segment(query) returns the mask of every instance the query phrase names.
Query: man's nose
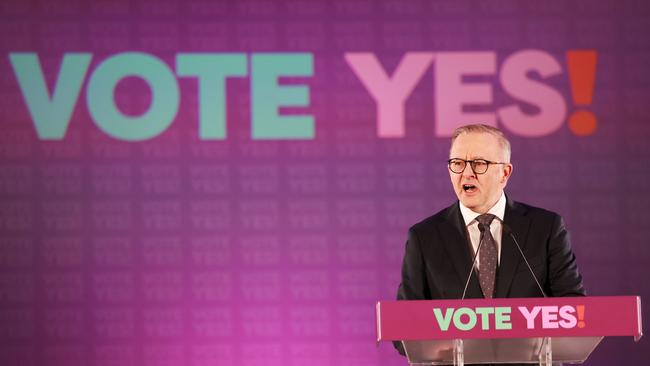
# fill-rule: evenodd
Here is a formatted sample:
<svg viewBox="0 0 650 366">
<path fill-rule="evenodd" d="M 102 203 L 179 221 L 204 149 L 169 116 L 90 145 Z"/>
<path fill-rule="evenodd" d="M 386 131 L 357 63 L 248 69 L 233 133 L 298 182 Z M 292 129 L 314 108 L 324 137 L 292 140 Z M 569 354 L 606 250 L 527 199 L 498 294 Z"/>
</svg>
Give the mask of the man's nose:
<svg viewBox="0 0 650 366">
<path fill-rule="evenodd" d="M 475 174 L 469 162 L 467 162 L 464 169 L 462 173 L 463 176 L 474 176 L 475 178 Z"/>
</svg>

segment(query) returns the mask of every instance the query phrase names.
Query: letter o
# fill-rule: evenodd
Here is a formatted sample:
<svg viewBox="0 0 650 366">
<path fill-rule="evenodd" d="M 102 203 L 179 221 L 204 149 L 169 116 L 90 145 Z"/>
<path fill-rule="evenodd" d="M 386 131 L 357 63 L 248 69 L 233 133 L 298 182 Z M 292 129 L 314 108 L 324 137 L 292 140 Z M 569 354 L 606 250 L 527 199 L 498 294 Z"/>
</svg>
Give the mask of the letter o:
<svg viewBox="0 0 650 366">
<path fill-rule="evenodd" d="M 454 324 L 457 329 L 465 331 L 470 330 L 475 326 L 477 322 L 477 318 L 476 314 L 472 309 L 465 307 L 460 308 L 454 312 L 453 319 Z M 462 322 L 461 317 L 464 315 L 468 315 L 469 320 L 465 323 Z"/>
<path fill-rule="evenodd" d="M 174 75 L 167 65 L 156 57 L 145 53 L 135 52 L 126 52 L 118 54 L 107 59 L 97 66 L 88 83 L 87 92 L 87 103 L 89 111 L 96 125 L 107 134 L 120 140 L 135 141 L 146 140 L 154 137 L 165 131 L 175 118 L 178 110 L 179 100 L 179 89 Z M 129 116 L 122 113 L 115 104 L 114 95 L 115 87 L 120 80 L 129 76 L 136 76 L 142 78 L 148 85 L 151 91 L 152 99 L 149 109 L 140 116 Z"/>
</svg>

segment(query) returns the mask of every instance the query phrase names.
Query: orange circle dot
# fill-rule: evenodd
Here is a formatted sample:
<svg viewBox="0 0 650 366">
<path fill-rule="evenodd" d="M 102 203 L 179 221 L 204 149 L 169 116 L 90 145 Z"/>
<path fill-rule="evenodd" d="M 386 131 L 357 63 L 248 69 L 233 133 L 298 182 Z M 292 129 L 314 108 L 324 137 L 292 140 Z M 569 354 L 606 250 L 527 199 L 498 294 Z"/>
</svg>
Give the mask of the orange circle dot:
<svg viewBox="0 0 650 366">
<path fill-rule="evenodd" d="M 569 119 L 569 128 L 575 135 L 580 136 L 587 136 L 591 135 L 595 132 L 597 125 L 597 121 L 595 116 L 592 112 L 584 110 L 578 110 L 571 115 Z"/>
</svg>

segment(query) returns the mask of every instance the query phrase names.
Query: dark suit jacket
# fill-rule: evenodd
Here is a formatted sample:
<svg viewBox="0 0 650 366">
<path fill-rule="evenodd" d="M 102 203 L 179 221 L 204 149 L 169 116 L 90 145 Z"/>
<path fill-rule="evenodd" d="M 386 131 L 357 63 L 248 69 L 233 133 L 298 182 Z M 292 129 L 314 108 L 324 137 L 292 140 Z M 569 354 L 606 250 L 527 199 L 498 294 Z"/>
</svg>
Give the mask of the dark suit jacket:
<svg viewBox="0 0 650 366">
<path fill-rule="evenodd" d="M 456 299 L 461 298 L 466 279 L 471 267 L 472 253 L 467 233 L 458 202 L 455 204 L 416 224 L 410 228 L 402 268 L 402 278 L 396 298 L 405 300 Z M 512 230 L 542 287 L 548 296 L 577 296 L 586 295 L 578 270 L 575 256 L 571 249 L 568 233 L 561 217 L 557 214 L 543 209 L 512 201 L 508 198 L 504 217 L 504 221 Z M 542 297 L 541 293 L 510 236 L 502 235 L 500 263 L 497 272 L 495 297 L 499 298 Z M 465 298 L 483 298 L 476 272 L 473 272 Z M 395 343 L 398 350 L 403 354 L 400 343 Z"/>
</svg>

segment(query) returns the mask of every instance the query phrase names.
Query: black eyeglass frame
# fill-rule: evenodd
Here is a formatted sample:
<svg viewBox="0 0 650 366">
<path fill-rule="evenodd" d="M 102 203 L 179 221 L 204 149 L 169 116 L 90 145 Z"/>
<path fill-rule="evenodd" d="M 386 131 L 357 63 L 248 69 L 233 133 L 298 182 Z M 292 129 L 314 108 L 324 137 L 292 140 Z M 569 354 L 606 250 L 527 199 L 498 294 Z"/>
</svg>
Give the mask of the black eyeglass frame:
<svg viewBox="0 0 650 366">
<path fill-rule="evenodd" d="M 448 165 L 448 169 L 455 174 L 459 174 L 463 173 L 467 166 L 467 163 L 469 163 L 472 170 L 477 175 L 486 173 L 490 165 L 500 165 L 498 164 L 506 165 L 510 163 L 490 161 L 485 159 L 478 159 L 468 160 L 457 158 L 452 158 L 447 161 Z M 462 170 L 458 171 L 453 170 L 451 166 L 452 161 L 462 161 L 463 165 Z M 484 171 L 478 172 L 475 168 L 475 162 L 482 162 L 486 163 L 486 167 Z"/>
</svg>

